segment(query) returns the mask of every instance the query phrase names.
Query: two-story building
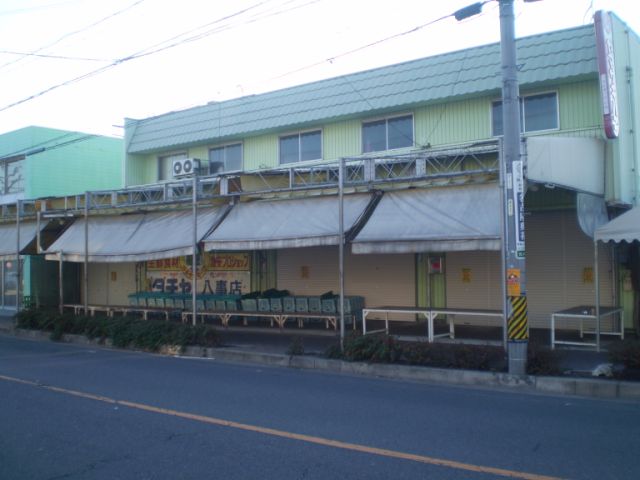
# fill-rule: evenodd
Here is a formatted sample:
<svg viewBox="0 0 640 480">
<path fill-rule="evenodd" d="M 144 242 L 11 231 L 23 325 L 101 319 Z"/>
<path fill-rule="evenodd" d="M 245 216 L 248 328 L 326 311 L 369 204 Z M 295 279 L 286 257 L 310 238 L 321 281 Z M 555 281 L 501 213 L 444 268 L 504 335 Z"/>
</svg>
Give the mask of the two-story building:
<svg viewBox="0 0 640 480">
<path fill-rule="evenodd" d="M 189 260 L 176 258 L 193 252 L 193 230 L 187 212 L 167 212 L 166 204 L 177 208 L 190 198 L 190 184 L 173 175 L 195 165 L 201 177 L 197 241 L 204 258 L 224 254 L 227 262 L 239 261 L 242 273 L 212 262 L 211 288 L 226 292 L 234 285 L 238 293 L 269 288 L 285 289 L 302 296 L 339 290 L 337 164 L 344 159 L 345 292 L 364 297 L 367 305 L 426 306 L 500 310 L 504 299 L 501 248 L 500 140 L 502 132 L 500 45 L 491 44 L 260 94 L 223 101 L 145 119 L 125 121 L 125 189 L 117 198 L 157 195 L 170 218 L 162 234 L 150 226 L 142 247 L 92 246 L 91 242 L 107 242 L 110 222 L 116 225 L 132 221 L 139 235 L 162 214 L 139 212 L 139 219 L 116 214 L 136 208 L 134 203 L 114 201 L 110 215 L 90 222 L 89 246 L 83 246 L 80 222 L 59 239 L 48 251 L 51 257 L 64 246 L 68 260 L 89 263 L 89 302 L 126 303 L 126 294 L 142 289 L 175 289 L 190 273 Z M 577 305 L 595 303 L 593 229 L 610 217 L 640 202 L 636 124 L 640 121 L 639 37 L 614 15 L 600 11 L 597 26 L 589 25 L 517 39 L 522 133 L 523 174 L 526 181 L 525 209 L 527 290 L 530 326 L 548 329 L 550 312 Z M 632 267 L 627 246 L 600 245 L 601 300 L 604 305 L 624 305 L 627 328 L 632 328 L 634 288 L 628 280 Z"/>
<path fill-rule="evenodd" d="M 3 261 L 0 274 L 0 308 L 11 311 L 16 309 L 18 271 L 17 258 L 17 205 L 21 211 L 20 239 L 20 249 L 25 248 L 34 239 L 36 228 L 34 215 L 36 203 L 33 199 L 44 199 L 37 205 L 39 209 L 46 210 L 47 198 L 76 194 L 90 190 L 122 187 L 123 183 L 123 165 L 122 140 L 113 138 L 35 126 L 31 126 L 0 135 L 0 205 L 2 209 L 2 222 L 0 226 L 0 257 Z M 43 303 L 56 304 L 58 296 L 56 267 L 41 257 L 27 256 L 21 259 L 24 265 L 20 292 L 26 296 L 36 295 Z M 68 272 L 69 282 L 75 282 L 71 267 Z"/>
</svg>

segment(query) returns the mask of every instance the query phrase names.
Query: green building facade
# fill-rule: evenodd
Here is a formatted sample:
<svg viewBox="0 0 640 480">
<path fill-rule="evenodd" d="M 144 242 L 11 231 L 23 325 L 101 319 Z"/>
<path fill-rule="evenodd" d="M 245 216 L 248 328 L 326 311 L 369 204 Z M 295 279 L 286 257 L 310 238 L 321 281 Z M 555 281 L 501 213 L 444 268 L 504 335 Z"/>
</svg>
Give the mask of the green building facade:
<svg viewBox="0 0 640 480">
<path fill-rule="evenodd" d="M 46 198 L 80 194 L 86 191 L 118 188 L 123 185 L 122 167 L 123 163 L 122 140 L 115 138 L 34 126 L 0 134 L 0 205 L 14 205 L 19 201 L 43 199 L 42 208 L 46 208 Z M 53 304 L 57 301 L 58 283 L 57 267 L 38 256 L 24 256 L 23 261 L 22 291 L 25 297 L 38 296 L 41 302 Z M 10 310 L 15 309 L 17 268 L 15 259 L 9 258 L 2 263 L 1 284 L 2 297 L 0 308 Z M 69 267 L 64 280 L 73 283 L 77 271 Z M 11 222 L 3 213 L 3 220 Z"/>
</svg>

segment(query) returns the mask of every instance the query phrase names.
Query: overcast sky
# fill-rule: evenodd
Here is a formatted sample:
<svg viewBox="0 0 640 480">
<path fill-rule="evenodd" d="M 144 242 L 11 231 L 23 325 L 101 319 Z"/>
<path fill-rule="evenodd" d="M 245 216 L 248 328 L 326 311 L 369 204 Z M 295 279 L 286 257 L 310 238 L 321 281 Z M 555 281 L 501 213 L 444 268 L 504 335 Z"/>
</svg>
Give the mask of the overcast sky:
<svg viewBox="0 0 640 480">
<path fill-rule="evenodd" d="M 0 133 L 32 125 L 122 137 L 124 118 L 144 118 L 201 104 L 253 94 L 440 53 L 499 41 L 498 5 L 495 1 L 485 4 L 482 14 L 459 23 L 452 17 L 427 25 L 474 1 L 465 0 L 167 0 L 0 0 Z M 516 33 L 518 37 L 591 23 L 594 10 L 612 10 L 636 32 L 640 32 L 640 0 L 543 0 L 532 4 L 516 0 Z M 416 28 L 414 32 L 384 41 L 380 41 Z"/>
</svg>

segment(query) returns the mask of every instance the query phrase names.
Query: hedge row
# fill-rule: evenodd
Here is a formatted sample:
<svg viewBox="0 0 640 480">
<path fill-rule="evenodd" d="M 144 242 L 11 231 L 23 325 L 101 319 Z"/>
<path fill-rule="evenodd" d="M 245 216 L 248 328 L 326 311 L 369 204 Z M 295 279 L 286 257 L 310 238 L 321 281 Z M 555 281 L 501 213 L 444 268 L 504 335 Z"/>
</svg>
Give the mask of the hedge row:
<svg viewBox="0 0 640 480">
<path fill-rule="evenodd" d="M 491 371 L 506 371 L 507 367 L 506 351 L 501 347 L 481 345 L 438 343 L 410 342 L 400 341 L 393 337 L 380 334 L 364 336 L 356 334 L 346 337 L 344 344 L 344 353 L 340 350 L 339 346 L 332 346 L 326 353 L 328 357 L 341 359 L 349 361 L 361 361 L 383 363 L 395 363 L 443 368 L 452 368 Z M 559 374 L 558 358 L 555 352 L 530 344 L 528 354 L 528 373 L 547 375 Z"/>
<path fill-rule="evenodd" d="M 157 351 L 164 345 L 178 346 L 182 348 L 189 345 L 205 346 L 210 347 L 219 345 L 220 339 L 215 329 L 210 326 L 202 325 L 195 326 L 159 320 L 143 320 L 139 318 L 124 317 L 88 316 L 78 316 L 71 314 L 60 314 L 56 311 L 48 310 L 29 309 L 20 311 L 16 316 L 18 328 L 50 331 L 52 340 L 59 340 L 63 334 L 73 334 L 84 335 L 90 339 L 111 340 L 114 346 L 123 348 L 131 346 L 150 351 Z"/>
</svg>

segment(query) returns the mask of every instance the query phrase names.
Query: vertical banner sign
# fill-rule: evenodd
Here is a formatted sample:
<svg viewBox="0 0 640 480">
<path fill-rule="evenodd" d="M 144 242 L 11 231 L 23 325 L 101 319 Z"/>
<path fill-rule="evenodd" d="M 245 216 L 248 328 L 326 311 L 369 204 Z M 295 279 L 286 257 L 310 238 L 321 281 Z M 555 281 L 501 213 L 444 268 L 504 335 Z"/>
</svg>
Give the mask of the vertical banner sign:
<svg viewBox="0 0 640 480">
<path fill-rule="evenodd" d="M 620 124 L 619 117 L 614 50 L 613 39 L 613 28 L 610 13 L 598 10 L 594 16 L 594 22 L 596 38 L 596 44 L 597 60 L 600 84 L 604 129 L 607 138 L 614 139 L 618 137 Z"/>
<path fill-rule="evenodd" d="M 514 210 L 513 208 L 515 227 L 515 254 L 517 258 L 522 259 L 525 257 L 525 231 L 524 202 L 524 182 L 523 161 L 520 160 L 512 162 L 513 182 L 513 194 Z"/>
</svg>

